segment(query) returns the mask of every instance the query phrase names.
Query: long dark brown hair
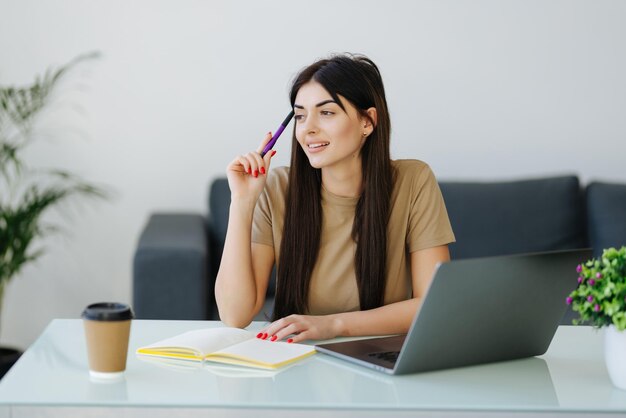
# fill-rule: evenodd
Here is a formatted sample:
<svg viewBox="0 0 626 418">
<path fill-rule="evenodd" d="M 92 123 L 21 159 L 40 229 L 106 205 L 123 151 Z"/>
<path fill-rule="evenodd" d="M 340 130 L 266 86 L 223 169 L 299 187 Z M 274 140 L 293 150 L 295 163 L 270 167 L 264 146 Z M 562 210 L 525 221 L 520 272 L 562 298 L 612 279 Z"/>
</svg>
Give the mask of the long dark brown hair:
<svg viewBox="0 0 626 418">
<path fill-rule="evenodd" d="M 342 54 L 318 61 L 302 70 L 294 80 L 290 94 L 292 108 L 297 94 L 302 86 L 310 81 L 315 81 L 322 85 L 340 107 L 346 111 L 338 96 L 340 95 L 354 106 L 362 117 L 370 119 L 366 110 L 372 107 L 376 108 L 378 120 L 372 121 L 374 129 L 367 139 L 361 150 L 363 190 L 356 207 L 352 236 L 356 243 L 355 268 L 361 310 L 383 306 L 386 281 L 387 240 L 387 228 L 393 179 L 393 170 L 390 158 L 390 121 L 382 79 L 378 68 L 369 58 L 359 55 Z M 310 280 L 318 256 L 322 223 L 321 190 L 321 171 L 311 166 L 305 153 L 297 141 L 294 128 L 283 234 L 277 271 L 277 284 L 273 316 L 274 320 L 296 313 L 303 314 L 307 312 Z"/>
</svg>

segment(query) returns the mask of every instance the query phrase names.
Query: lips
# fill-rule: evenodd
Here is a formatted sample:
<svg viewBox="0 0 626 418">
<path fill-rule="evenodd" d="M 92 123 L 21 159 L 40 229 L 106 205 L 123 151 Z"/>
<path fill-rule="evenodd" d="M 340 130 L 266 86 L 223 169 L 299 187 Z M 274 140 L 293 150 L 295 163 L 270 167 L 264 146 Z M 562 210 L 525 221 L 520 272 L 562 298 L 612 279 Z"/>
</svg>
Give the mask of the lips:
<svg viewBox="0 0 626 418">
<path fill-rule="evenodd" d="M 316 150 L 321 149 L 329 145 L 329 142 L 314 142 L 316 143 L 311 143 L 307 144 L 308 149 L 311 150 Z"/>
</svg>

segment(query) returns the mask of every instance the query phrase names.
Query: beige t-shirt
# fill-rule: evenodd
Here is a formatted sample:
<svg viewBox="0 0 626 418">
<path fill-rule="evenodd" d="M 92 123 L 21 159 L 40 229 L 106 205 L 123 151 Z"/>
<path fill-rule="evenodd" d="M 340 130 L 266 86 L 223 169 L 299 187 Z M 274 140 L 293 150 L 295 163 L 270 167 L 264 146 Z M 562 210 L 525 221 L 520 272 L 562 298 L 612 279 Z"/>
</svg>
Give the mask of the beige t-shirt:
<svg viewBox="0 0 626 418">
<path fill-rule="evenodd" d="M 395 181 L 391 197 L 390 217 L 387 236 L 387 279 L 384 301 L 385 305 L 410 298 L 412 293 L 410 253 L 419 250 L 447 244 L 455 241 L 443 199 L 434 175 L 426 163 L 416 160 L 398 160 L 391 162 L 396 172 Z M 354 263 L 356 244 L 351 236 L 354 217 L 358 197 L 348 198 L 334 195 L 322 187 L 321 196 L 323 219 L 319 254 L 312 274 L 309 293 L 308 314 L 319 315 L 360 310 L 360 305 Z M 289 171 L 289 167 L 280 167 L 270 171 L 265 188 L 258 201 L 254 215 L 252 234 L 252 242 L 272 246 L 278 264 L 284 222 L 285 202 Z"/>
</svg>

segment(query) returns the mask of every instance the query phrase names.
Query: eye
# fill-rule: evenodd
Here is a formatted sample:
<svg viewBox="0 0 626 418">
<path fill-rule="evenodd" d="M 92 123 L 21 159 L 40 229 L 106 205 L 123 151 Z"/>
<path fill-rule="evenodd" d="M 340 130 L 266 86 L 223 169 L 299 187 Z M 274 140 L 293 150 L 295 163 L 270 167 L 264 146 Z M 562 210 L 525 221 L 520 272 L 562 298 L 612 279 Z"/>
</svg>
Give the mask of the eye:
<svg viewBox="0 0 626 418">
<path fill-rule="evenodd" d="M 327 110 L 323 110 L 322 112 L 321 110 L 321 114 L 325 116 L 327 116 L 334 115 L 335 113 L 331 111 Z"/>
<path fill-rule="evenodd" d="M 300 115 L 295 115 L 294 117 L 295 121 L 299 121 L 303 119 L 304 117 L 304 115 L 298 114 Z"/>
</svg>

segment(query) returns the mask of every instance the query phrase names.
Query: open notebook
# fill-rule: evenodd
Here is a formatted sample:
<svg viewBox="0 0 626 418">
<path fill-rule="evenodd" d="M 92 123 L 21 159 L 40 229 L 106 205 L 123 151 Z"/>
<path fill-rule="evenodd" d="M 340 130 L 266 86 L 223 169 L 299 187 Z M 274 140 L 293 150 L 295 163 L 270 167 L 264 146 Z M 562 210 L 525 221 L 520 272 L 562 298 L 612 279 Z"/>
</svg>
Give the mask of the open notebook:
<svg viewBox="0 0 626 418">
<path fill-rule="evenodd" d="M 140 355 L 203 362 L 211 362 L 271 370 L 279 368 L 311 355 L 315 353 L 315 348 L 308 345 L 282 342 L 272 342 L 255 338 L 255 334 L 245 330 L 234 328 L 226 327 L 222 328 L 208 328 L 190 331 L 137 349 L 136 353 Z"/>
</svg>

